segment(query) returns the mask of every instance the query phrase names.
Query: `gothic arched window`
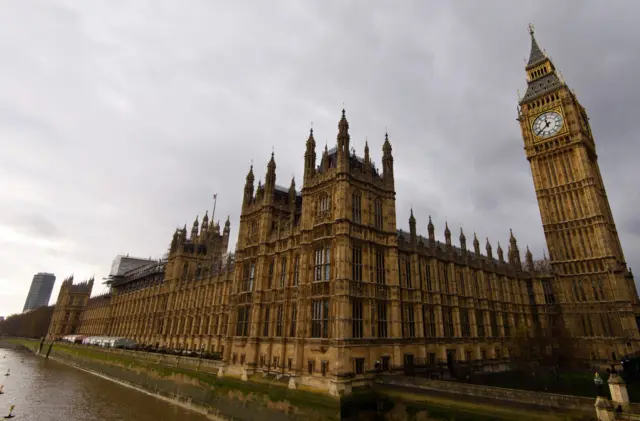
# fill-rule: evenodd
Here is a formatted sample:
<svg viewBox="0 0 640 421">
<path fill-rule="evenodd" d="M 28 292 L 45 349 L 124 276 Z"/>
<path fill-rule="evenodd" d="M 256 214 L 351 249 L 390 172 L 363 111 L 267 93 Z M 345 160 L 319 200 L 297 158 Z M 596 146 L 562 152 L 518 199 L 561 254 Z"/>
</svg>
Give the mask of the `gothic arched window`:
<svg viewBox="0 0 640 421">
<path fill-rule="evenodd" d="M 318 213 L 321 214 L 329 213 L 331 208 L 330 207 L 330 199 L 328 194 L 324 193 L 322 193 L 319 198 L 319 202 Z"/>
<path fill-rule="evenodd" d="M 357 223 L 361 223 L 362 219 L 362 197 L 360 191 L 354 191 L 352 194 L 352 214 L 353 222 Z"/>
<path fill-rule="evenodd" d="M 374 218 L 374 224 L 375 228 L 380 229 L 384 228 L 383 227 L 383 220 L 382 201 L 380 198 L 376 198 L 374 202 L 374 208 L 373 212 Z"/>
</svg>

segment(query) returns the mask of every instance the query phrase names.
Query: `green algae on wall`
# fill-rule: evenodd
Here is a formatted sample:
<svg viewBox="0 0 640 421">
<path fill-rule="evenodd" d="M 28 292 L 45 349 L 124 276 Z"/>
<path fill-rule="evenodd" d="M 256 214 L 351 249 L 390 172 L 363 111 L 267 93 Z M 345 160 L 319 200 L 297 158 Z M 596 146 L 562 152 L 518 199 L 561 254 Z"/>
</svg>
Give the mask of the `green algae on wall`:
<svg viewBox="0 0 640 421">
<path fill-rule="evenodd" d="M 219 378 L 215 374 L 178 366 L 159 363 L 142 358 L 135 358 L 135 353 L 122 353 L 94 348 L 55 343 L 51 355 L 63 361 L 139 387 L 147 391 L 204 409 L 222 418 L 231 418 L 242 421 L 247 420 L 283 421 L 296 420 L 312 421 L 329 420 L 372 421 L 579 421 L 592 419 L 581 413 L 559 413 L 550 409 L 531 410 L 482 401 L 470 401 L 464 397 L 438 396 L 432 393 L 377 385 L 372 389 L 356 389 L 352 395 L 337 399 L 326 394 L 300 388 L 295 390 L 288 389 L 287 382 L 258 374 L 250 377 L 247 382 L 231 376 Z M 36 352 L 40 341 L 16 339 L 11 341 L 22 345 Z M 41 353 L 46 353 L 48 347 L 46 343 Z"/>
<path fill-rule="evenodd" d="M 242 420 L 257 420 L 262 419 L 270 421 L 287 420 L 297 420 L 314 421 L 339 419 L 340 400 L 325 394 L 303 389 L 288 389 L 287 382 L 275 380 L 273 376 L 265 378 L 260 375 L 251 376 L 247 382 L 231 376 L 218 377 L 214 374 L 181 367 L 171 366 L 134 358 L 131 354 L 126 355 L 107 350 L 59 343 L 55 343 L 50 355 L 65 362 L 139 387 L 147 391 L 192 404 L 212 412 L 221 412 L 220 415 Z M 18 339 L 13 340 L 34 351 L 40 346 L 38 341 Z M 48 343 L 43 349 L 44 354 L 48 348 Z"/>
</svg>

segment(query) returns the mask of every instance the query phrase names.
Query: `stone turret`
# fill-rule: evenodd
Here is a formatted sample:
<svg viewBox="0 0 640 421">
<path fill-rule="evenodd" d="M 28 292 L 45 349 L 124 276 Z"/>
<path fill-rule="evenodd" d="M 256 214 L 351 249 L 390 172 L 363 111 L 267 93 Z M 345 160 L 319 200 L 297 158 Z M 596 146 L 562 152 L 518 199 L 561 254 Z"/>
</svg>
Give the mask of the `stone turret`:
<svg viewBox="0 0 640 421">
<path fill-rule="evenodd" d="M 174 232 L 170 246 L 169 252 L 172 253 L 173 253 L 177 250 L 179 239 L 179 231 L 177 228 Z"/>
<path fill-rule="evenodd" d="M 528 246 L 527 245 L 526 254 L 526 269 L 529 271 L 534 271 L 534 265 L 532 253 L 530 251 Z"/>
<path fill-rule="evenodd" d="M 305 159 L 304 172 L 304 179 L 306 180 L 315 174 L 316 162 L 316 153 L 315 149 L 317 145 L 313 136 L 313 130 L 311 127 L 309 136 L 306 143 Z"/>
<path fill-rule="evenodd" d="M 465 252 L 467 251 L 466 241 L 466 238 L 463 231 L 462 226 L 460 229 L 460 234 L 459 239 L 460 243 L 460 247 L 464 253 Z"/>
<path fill-rule="evenodd" d="M 486 247 L 485 245 L 486 251 L 486 256 L 489 261 L 491 261 L 493 260 L 492 249 L 491 245 L 487 236 L 486 243 Z"/>
<path fill-rule="evenodd" d="M 192 227 L 190 239 L 194 242 L 198 235 L 198 226 L 199 228 L 198 216 L 196 216 Z"/>
<path fill-rule="evenodd" d="M 201 233 L 206 233 L 208 230 L 209 217 L 208 216 L 208 211 L 209 210 L 205 211 L 205 215 L 203 218 L 200 229 Z"/>
<path fill-rule="evenodd" d="M 429 243 L 431 247 L 432 246 L 435 245 L 435 229 L 433 224 L 432 221 L 431 215 L 429 215 L 428 230 Z"/>
<path fill-rule="evenodd" d="M 390 184 L 394 184 L 394 166 L 393 164 L 394 160 L 392 154 L 392 148 L 388 138 L 388 133 L 385 133 L 385 141 L 383 145 L 383 155 L 382 159 L 383 169 L 383 179 Z"/>
<path fill-rule="evenodd" d="M 509 263 L 516 267 L 516 268 L 521 269 L 521 262 L 520 255 L 516 240 L 511 229 L 510 229 L 509 252 Z"/>
<path fill-rule="evenodd" d="M 451 233 L 449 229 L 448 224 L 449 223 L 445 222 L 445 229 L 444 234 L 445 238 L 445 242 L 448 248 L 449 248 L 452 246 L 451 239 Z"/>
<path fill-rule="evenodd" d="M 251 165 L 249 171 L 247 175 L 244 189 L 243 202 L 243 207 L 247 206 L 252 202 L 254 193 L 254 180 L 253 165 Z"/>
<path fill-rule="evenodd" d="M 505 262 L 504 259 L 504 255 L 503 250 L 501 247 L 500 243 L 498 241 L 497 246 L 497 250 L 498 260 L 501 262 Z"/>
<path fill-rule="evenodd" d="M 349 171 L 349 151 L 350 145 L 349 124 L 346 118 L 346 113 L 343 108 L 341 118 L 338 125 L 337 146 L 337 166 L 340 171 Z"/>
<path fill-rule="evenodd" d="M 274 197 L 275 188 L 276 182 L 276 165 L 274 155 L 272 151 L 271 157 L 267 166 L 267 173 L 266 173 L 264 189 L 265 195 L 265 200 L 269 203 L 273 201 Z"/>
<path fill-rule="evenodd" d="M 480 247 L 478 239 L 476 234 L 474 231 L 474 241 L 473 239 L 474 252 L 477 257 L 480 257 L 481 253 L 480 252 Z"/>
<path fill-rule="evenodd" d="M 417 242 L 416 220 L 413 213 L 413 209 L 411 209 L 410 214 L 409 222 L 410 232 L 410 240 L 413 247 L 415 247 L 417 243 Z"/>
<path fill-rule="evenodd" d="M 293 229 L 295 223 L 296 211 L 296 205 L 297 197 L 295 179 L 293 176 L 291 182 L 289 189 L 289 208 L 290 214 L 289 219 L 290 225 Z"/>
</svg>

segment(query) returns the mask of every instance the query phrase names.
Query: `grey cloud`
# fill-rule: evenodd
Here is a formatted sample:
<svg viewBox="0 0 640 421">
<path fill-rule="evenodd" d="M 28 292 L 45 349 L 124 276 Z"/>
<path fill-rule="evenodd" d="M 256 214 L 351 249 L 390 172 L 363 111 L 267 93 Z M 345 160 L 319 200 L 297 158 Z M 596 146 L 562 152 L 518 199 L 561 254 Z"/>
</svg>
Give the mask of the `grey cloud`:
<svg viewBox="0 0 640 421">
<path fill-rule="evenodd" d="M 361 154 L 367 139 L 374 160 L 380 161 L 385 128 L 389 131 L 397 166 L 397 226 L 407 229 L 410 206 L 414 211 L 422 235 L 431 213 L 440 239 L 446 219 L 454 233 L 461 224 L 466 232 L 476 231 L 484 246 L 484 237 L 505 243 L 512 227 L 523 249 L 528 243 L 536 257 L 543 253 L 544 239 L 532 182 L 516 117 L 517 91 L 526 87 L 523 59 L 529 52 L 528 22 L 536 22 L 538 38 L 589 111 L 597 141 L 602 172 L 627 258 L 637 267 L 640 248 L 634 211 L 640 205 L 636 185 L 640 130 L 634 122 L 640 85 L 635 82 L 639 59 L 634 42 L 640 35 L 635 19 L 640 5 L 628 3 L 526 1 L 515 7 L 506 1 L 468 2 L 279 2 L 277 6 L 255 3 L 159 0 L 148 4 L 130 2 L 117 9 L 108 3 L 43 0 L 8 4 L 0 17 L 0 52 L 6 64 L 0 68 L 0 144 L 0 180 L 12 181 L 0 197 L 0 218 L 31 212 L 46 216 L 61 236 L 79 245 L 63 255 L 23 256 L 16 250 L 0 250 L 0 260 L 24 262 L 7 268 L 7 277 L 25 293 L 32 275 L 37 270 L 55 271 L 61 279 L 71 270 L 79 277 L 105 274 L 115 253 L 158 256 L 166 250 L 173 229 L 212 209 L 212 193 L 219 192 L 216 219 L 232 218 L 232 235 L 236 236 L 244 178 L 252 159 L 257 178 L 263 178 L 272 146 L 275 150 L 278 183 L 288 185 L 293 173 L 300 187 L 305 140 L 312 120 L 319 147 L 334 145 L 339 115 L 344 100 L 354 145 Z M 14 303 L 0 295 L 0 308 L 18 310 Z"/>
<path fill-rule="evenodd" d="M 44 215 L 37 213 L 25 213 L 17 217 L 12 221 L 12 225 L 19 228 L 25 234 L 36 237 L 51 238 L 57 237 L 60 233 L 56 225 Z"/>
</svg>

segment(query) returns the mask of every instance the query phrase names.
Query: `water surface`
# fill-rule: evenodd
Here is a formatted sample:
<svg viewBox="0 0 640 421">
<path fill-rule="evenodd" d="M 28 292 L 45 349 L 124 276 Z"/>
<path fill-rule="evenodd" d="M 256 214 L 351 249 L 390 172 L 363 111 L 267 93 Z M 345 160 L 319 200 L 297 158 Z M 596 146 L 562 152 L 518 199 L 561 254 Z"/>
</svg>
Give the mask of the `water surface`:
<svg viewBox="0 0 640 421">
<path fill-rule="evenodd" d="M 209 419 L 204 415 L 181 407 L 147 394 L 57 362 L 38 357 L 30 352 L 0 348 L 0 384 L 4 384 L 4 394 L 0 395 L 0 420 L 7 414 L 10 404 L 15 404 L 13 421 L 133 421 L 204 421 Z M 10 376 L 4 375 L 10 368 Z"/>
</svg>

